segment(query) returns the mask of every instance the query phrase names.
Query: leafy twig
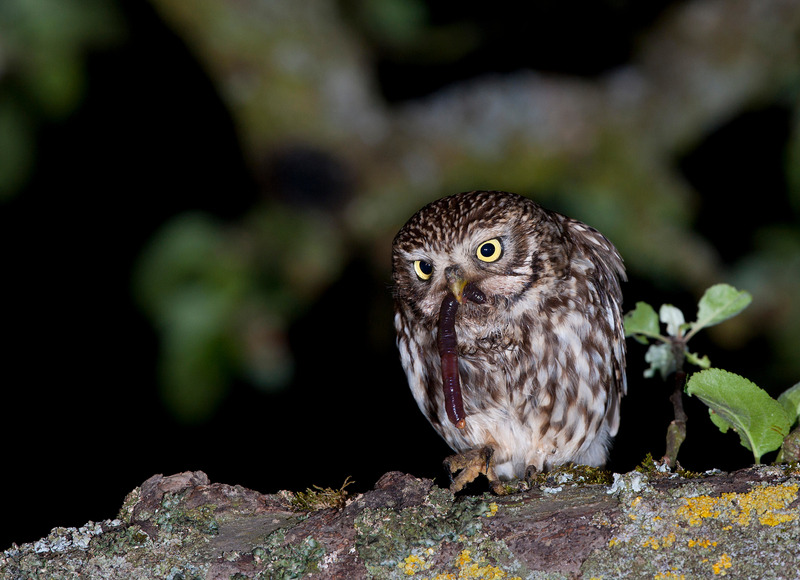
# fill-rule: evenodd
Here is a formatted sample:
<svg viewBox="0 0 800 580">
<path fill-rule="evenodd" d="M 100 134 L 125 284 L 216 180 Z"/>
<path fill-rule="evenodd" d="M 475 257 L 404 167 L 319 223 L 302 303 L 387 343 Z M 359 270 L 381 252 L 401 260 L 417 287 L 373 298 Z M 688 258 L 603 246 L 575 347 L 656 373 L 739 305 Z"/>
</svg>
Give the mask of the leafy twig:
<svg viewBox="0 0 800 580">
<path fill-rule="evenodd" d="M 702 357 L 687 350 L 687 343 L 700 329 L 717 324 L 734 316 L 749 305 L 752 299 L 749 293 L 737 290 L 727 284 L 719 284 L 709 288 L 699 302 L 696 322 L 687 323 L 681 310 L 669 304 L 662 305 L 657 316 L 655 310 L 648 303 L 638 302 L 634 310 L 625 315 L 625 336 L 632 336 L 639 342 L 650 345 L 644 359 L 652 365 L 645 372 L 645 377 L 652 377 L 658 370 L 665 381 L 670 374 L 674 373 L 674 388 L 670 398 L 673 406 L 674 418 L 668 428 L 664 460 L 673 468 L 677 465 L 677 457 L 680 447 L 686 436 L 686 424 L 688 419 L 683 406 L 683 392 L 686 382 L 685 364 L 687 360 L 703 369 L 711 367 L 707 356 Z M 666 325 L 666 335 L 661 333 L 659 321 Z"/>
</svg>

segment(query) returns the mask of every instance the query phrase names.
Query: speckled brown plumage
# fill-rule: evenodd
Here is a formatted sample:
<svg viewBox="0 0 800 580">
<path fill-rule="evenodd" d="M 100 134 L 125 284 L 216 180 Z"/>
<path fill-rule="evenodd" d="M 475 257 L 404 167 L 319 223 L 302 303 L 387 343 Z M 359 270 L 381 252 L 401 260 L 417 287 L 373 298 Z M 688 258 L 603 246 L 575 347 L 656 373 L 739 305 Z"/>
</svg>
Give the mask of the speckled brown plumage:
<svg viewBox="0 0 800 580">
<path fill-rule="evenodd" d="M 605 463 L 611 440 L 618 430 L 620 397 L 626 393 L 624 332 L 622 323 L 620 279 L 626 280 L 622 261 L 614 246 L 598 231 L 578 221 L 544 209 L 525 197 L 498 191 L 473 191 L 437 200 L 416 213 L 396 235 L 392 251 L 396 327 L 401 358 L 415 400 L 432 425 L 458 454 L 490 447 L 493 471 L 489 476 L 504 479 L 524 476 L 529 466 L 539 471 L 569 461 L 598 467 Z M 488 298 L 484 304 L 463 300 L 455 315 L 458 363 L 466 425 L 460 430 L 449 420 L 445 409 L 439 353 L 436 345 L 439 308 L 448 292 L 454 292 L 454 278 L 478 288 Z M 488 262 L 477 253 L 491 254 Z"/>
</svg>

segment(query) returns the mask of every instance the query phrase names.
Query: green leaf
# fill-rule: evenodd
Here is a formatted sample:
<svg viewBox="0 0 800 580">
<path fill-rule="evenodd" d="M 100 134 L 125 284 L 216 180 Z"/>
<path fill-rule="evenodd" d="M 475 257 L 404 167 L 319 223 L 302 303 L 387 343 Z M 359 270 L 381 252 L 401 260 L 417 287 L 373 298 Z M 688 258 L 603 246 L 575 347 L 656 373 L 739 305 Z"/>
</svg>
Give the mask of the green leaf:
<svg viewBox="0 0 800 580">
<path fill-rule="evenodd" d="M 673 305 L 663 304 L 659 311 L 659 317 L 661 321 L 666 324 L 668 335 L 677 337 L 682 335 L 681 327 L 685 324 L 685 318 L 681 310 Z"/>
<path fill-rule="evenodd" d="M 676 363 L 669 343 L 652 344 L 645 354 L 645 361 L 651 364 L 650 368 L 644 371 L 645 378 L 652 378 L 657 370 L 661 373 L 662 379 L 666 381 L 668 375 L 676 370 Z"/>
<path fill-rule="evenodd" d="M 739 434 L 742 444 L 753 452 L 755 462 L 760 463 L 761 455 L 779 448 L 790 427 L 789 419 L 780 403 L 771 398 L 767 393 L 750 381 L 738 375 L 719 369 L 709 369 L 693 374 L 686 386 L 686 392 L 691 396 L 697 396 L 723 421 L 728 424 Z M 716 425 L 721 428 L 721 422 L 712 417 Z"/>
<path fill-rule="evenodd" d="M 687 361 L 694 365 L 698 366 L 702 369 L 708 369 L 710 366 L 710 360 L 706 354 L 702 358 L 696 353 L 692 353 L 688 351 L 685 351 L 685 357 Z"/>
<path fill-rule="evenodd" d="M 660 338 L 660 333 L 658 317 L 652 306 L 645 302 L 637 302 L 634 310 L 625 314 L 624 320 L 625 336 L 631 336 L 632 334 L 637 341 L 647 344 L 647 340 L 642 336 L 648 336 L 652 338 Z"/>
<path fill-rule="evenodd" d="M 777 401 L 781 404 L 789 419 L 790 424 L 794 424 L 800 416 L 800 381 L 798 383 L 786 390 L 778 397 Z"/>
<path fill-rule="evenodd" d="M 692 325 L 691 335 L 695 334 L 700 329 L 718 324 L 738 314 L 751 303 L 752 297 L 748 292 L 739 290 L 727 284 L 717 284 L 708 288 L 699 302 L 698 307 L 697 319 Z"/>
<path fill-rule="evenodd" d="M 723 434 L 727 432 L 733 426 L 726 421 L 717 413 L 713 409 L 709 408 L 709 415 L 711 420 L 719 429 Z"/>
</svg>

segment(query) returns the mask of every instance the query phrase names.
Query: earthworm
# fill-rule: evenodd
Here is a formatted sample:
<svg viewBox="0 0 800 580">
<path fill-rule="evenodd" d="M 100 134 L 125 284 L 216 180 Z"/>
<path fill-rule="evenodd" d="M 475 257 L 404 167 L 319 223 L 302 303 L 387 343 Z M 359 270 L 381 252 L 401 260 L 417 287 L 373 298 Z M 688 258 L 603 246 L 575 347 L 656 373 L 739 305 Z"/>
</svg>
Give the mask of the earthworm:
<svg viewBox="0 0 800 580">
<path fill-rule="evenodd" d="M 444 298 L 441 305 L 438 323 L 438 338 L 437 343 L 441 361 L 441 367 L 446 411 L 449 419 L 459 430 L 466 427 L 458 369 L 457 344 L 455 332 L 455 317 L 459 304 L 456 297 L 449 291 Z M 469 282 L 463 290 L 463 297 L 473 302 L 481 304 L 486 302 L 486 295 Z"/>
</svg>

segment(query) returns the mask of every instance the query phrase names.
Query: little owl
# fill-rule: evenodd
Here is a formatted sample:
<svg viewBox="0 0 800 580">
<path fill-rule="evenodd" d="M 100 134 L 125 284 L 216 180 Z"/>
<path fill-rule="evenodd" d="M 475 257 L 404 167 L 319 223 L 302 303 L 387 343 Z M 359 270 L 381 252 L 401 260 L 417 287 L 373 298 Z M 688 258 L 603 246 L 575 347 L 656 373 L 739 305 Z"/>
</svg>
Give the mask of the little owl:
<svg viewBox="0 0 800 580">
<path fill-rule="evenodd" d="M 620 399 L 626 393 L 624 329 L 622 324 L 620 279 L 626 280 L 623 263 L 615 247 L 598 231 L 578 221 L 548 210 L 519 195 L 497 191 L 474 191 L 439 199 L 417 212 L 395 236 L 392 253 L 396 327 L 401 360 L 415 400 L 426 418 L 457 454 L 444 461 L 449 474 L 461 470 L 450 489 L 457 492 L 483 472 L 495 493 L 504 492 L 500 480 L 525 477 L 567 462 L 603 467 L 612 439 L 618 431 Z"/>
</svg>

